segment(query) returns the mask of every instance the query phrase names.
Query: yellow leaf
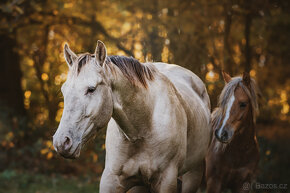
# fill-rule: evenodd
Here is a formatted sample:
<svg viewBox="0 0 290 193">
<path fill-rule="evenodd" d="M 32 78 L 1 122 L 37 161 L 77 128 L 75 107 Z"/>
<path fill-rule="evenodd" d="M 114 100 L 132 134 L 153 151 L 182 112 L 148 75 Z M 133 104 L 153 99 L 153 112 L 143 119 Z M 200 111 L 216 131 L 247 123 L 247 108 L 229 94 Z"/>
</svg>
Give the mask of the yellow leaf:
<svg viewBox="0 0 290 193">
<path fill-rule="evenodd" d="M 43 79 L 41 80 L 47 81 L 49 78 L 47 74 L 46 73 L 42 73 L 41 78 Z"/>
<path fill-rule="evenodd" d="M 14 147 L 14 143 L 12 142 L 10 142 L 9 145 L 10 148 L 13 148 Z"/>
<path fill-rule="evenodd" d="M 48 151 L 48 149 L 44 148 L 46 149 L 43 149 L 39 152 L 42 154 L 46 154 Z"/>
<path fill-rule="evenodd" d="M 57 116 L 56 114 L 55 120 L 58 122 L 60 122 L 62 116 L 63 110 L 62 108 L 57 111 Z"/>
<path fill-rule="evenodd" d="M 31 94 L 31 91 L 27 90 L 27 92 L 26 90 L 24 94 L 25 98 L 30 98 Z"/>
<path fill-rule="evenodd" d="M 51 152 L 49 152 L 46 157 L 47 157 L 48 160 L 52 158 L 53 157 L 53 153 Z"/>
<path fill-rule="evenodd" d="M 13 132 L 9 132 L 8 134 L 7 132 L 6 138 L 8 141 L 12 140 L 14 136 Z"/>
<path fill-rule="evenodd" d="M 98 155 L 97 154 L 93 154 L 93 162 L 97 162 L 98 158 Z"/>
<path fill-rule="evenodd" d="M 2 141 L 2 143 L 1 143 L 4 148 L 7 144 L 7 142 L 6 141 Z"/>
<path fill-rule="evenodd" d="M 53 146 L 52 145 L 52 141 L 51 140 L 47 140 L 46 142 L 46 146 L 49 147 Z"/>
</svg>

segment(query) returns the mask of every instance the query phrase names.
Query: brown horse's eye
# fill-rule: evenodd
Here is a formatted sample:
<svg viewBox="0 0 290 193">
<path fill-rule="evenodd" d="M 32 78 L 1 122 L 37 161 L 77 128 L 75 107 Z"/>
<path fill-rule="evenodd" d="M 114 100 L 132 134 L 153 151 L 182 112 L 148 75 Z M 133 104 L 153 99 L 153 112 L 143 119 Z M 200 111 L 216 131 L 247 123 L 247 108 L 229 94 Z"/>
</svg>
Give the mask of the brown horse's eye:
<svg viewBox="0 0 290 193">
<path fill-rule="evenodd" d="M 247 105 L 247 103 L 245 102 L 240 102 L 239 104 L 241 109 L 245 108 Z"/>
<path fill-rule="evenodd" d="M 86 94 L 93 93 L 96 89 L 96 87 L 91 86 L 89 87 L 88 88 Z"/>
</svg>

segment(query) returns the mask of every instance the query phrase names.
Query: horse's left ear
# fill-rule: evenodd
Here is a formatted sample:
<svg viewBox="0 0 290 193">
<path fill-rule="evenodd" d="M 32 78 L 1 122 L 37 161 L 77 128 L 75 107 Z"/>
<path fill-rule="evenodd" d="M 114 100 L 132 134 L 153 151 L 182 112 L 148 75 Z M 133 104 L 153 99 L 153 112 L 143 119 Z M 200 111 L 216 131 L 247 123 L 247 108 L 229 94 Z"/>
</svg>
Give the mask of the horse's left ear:
<svg viewBox="0 0 290 193">
<path fill-rule="evenodd" d="M 222 69 L 222 74 L 223 78 L 226 83 L 229 83 L 231 80 L 232 79 L 230 75 L 228 74 L 223 70 Z"/>
<path fill-rule="evenodd" d="M 103 65 L 107 56 L 106 46 L 105 45 L 102 41 L 98 40 L 97 45 L 95 52 L 96 63 L 97 62 L 100 66 L 104 66 Z"/>
<path fill-rule="evenodd" d="M 65 43 L 64 48 L 64 57 L 69 67 L 72 67 L 73 64 L 77 57 L 77 56 L 69 47 L 67 43 Z"/>
<path fill-rule="evenodd" d="M 245 85 L 249 87 L 250 87 L 251 79 L 251 78 L 248 72 L 244 72 L 243 75 L 243 81 L 244 85 Z"/>
</svg>

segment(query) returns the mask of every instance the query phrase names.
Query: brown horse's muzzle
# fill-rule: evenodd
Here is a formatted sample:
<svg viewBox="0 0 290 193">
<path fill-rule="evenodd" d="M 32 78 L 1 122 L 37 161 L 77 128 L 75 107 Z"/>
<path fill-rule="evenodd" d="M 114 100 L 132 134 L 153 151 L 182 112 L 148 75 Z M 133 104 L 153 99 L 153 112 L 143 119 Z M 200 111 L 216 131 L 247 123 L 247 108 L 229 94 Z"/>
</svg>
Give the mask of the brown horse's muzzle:
<svg viewBox="0 0 290 193">
<path fill-rule="evenodd" d="M 225 143 L 230 143 L 228 142 L 232 139 L 233 135 L 233 130 L 229 127 L 225 126 L 225 127 L 218 129 L 215 130 L 215 136 L 220 142 Z"/>
</svg>

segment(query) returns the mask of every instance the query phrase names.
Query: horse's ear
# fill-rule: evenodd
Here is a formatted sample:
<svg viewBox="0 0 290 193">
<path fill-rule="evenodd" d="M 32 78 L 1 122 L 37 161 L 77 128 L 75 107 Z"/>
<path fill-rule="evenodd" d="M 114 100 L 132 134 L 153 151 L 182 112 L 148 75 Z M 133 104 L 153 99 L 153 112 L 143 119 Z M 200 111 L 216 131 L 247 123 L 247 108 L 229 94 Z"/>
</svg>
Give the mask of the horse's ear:
<svg viewBox="0 0 290 193">
<path fill-rule="evenodd" d="M 225 70 L 222 70 L 222 74 L 223 78 L 226 83 L 230 82 L 231 80 L 232 79 L 230 75 L 225 72 L 223 71 Z"/>
<path fill-rule="evenodd" d="M 250 76 L 248 72 L 244 72 L 243 75 L 243 81 L 244 85 L 247 85 L 245 86 L 250 87 L 251 80 Z"/>
<path fill-rule="evenodd" d="M 100 66 L 104 66 L 103 65 L 107 56 L 106 46 L 105 45 L 102 41 L 98 40 L 97 45 L 95 52 L 96 63 L 97 62 Z"/>
<path fill-rule="evenodd" d="M 72 66 L 74 61 L 77 57 L 75 53 L 70 49 L 67 43 L 65 43 L 64 48 L 64 57 L 69 67 L 70 67 Z"/>
</svg>

